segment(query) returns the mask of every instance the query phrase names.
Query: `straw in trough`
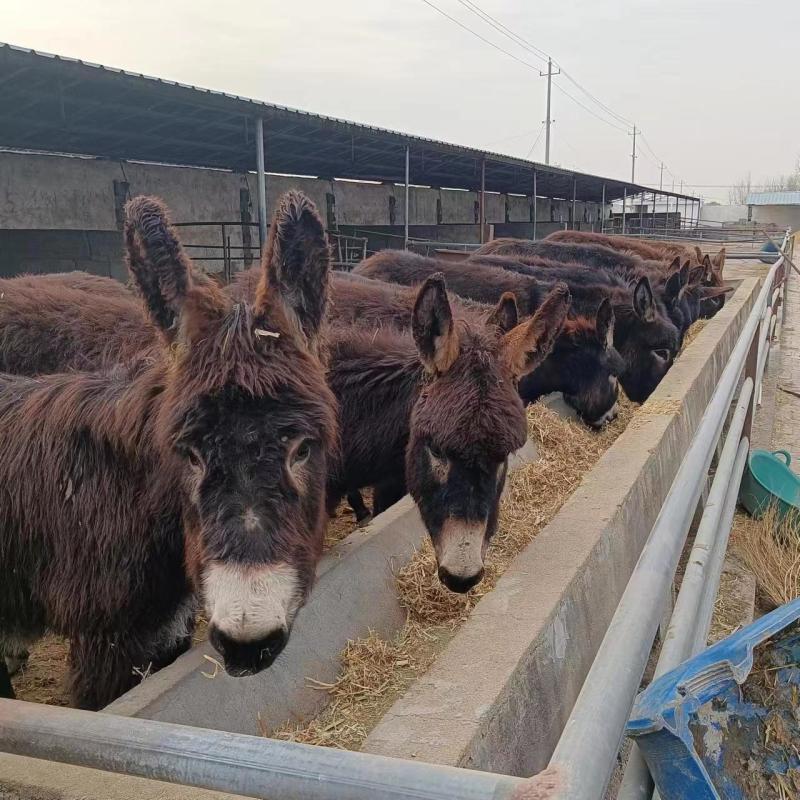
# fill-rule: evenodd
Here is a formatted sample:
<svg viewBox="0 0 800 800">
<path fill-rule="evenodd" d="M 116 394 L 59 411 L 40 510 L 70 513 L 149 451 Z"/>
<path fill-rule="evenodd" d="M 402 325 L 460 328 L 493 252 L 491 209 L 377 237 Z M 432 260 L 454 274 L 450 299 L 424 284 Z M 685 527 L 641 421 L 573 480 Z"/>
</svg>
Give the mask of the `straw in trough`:
<svg viewBox="0 0 800 800">
<path fill-rule="evenodd" d="M 516 470 L 509 478 L 502 504 L 498 529 L 488 554 L 485 580 L 466 595 L 452 594 L 439 583 L 433 549 L 427 541 L 396 577 L 399 598 L 407 612 L 407 621 L 401 632 L 389 643 L 374 634 L 349 643 L 342 655 L 342 669 L 334 684 L 310 683 L 330 695 L 330 705 L 304 727 L 290 724 L 271 734 L 276 738 L 356 750 L 380 717 L 441 652 L 482 596 L 491 590 L 517 553 L 552 519 L 586 473 L 625 428 L 636 407 L 626 399 L 621 399 L 619 417 L 599 433 L 593 433 L 577 422 L 565 419 L 543 404 L 534 404 L 528 411 L 528 434 L 539 447 L 539 459 Z"/>
</svg>

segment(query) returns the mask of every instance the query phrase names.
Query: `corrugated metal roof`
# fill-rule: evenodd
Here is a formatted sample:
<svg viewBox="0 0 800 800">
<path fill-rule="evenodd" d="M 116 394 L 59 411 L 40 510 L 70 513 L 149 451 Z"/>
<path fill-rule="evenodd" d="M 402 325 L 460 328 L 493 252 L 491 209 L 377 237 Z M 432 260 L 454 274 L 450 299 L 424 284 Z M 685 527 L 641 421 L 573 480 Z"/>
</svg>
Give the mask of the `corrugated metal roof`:
<svg viewBox="0 0 800 800">
<path fill-rule="evenodd" d="M 481 164 L 485 159 L 485 186 L 488 191 L 531 194 L 535 169 L 539 196 L 571 199 L 574 185 L 577 199 L 599 201 L 604 193 L 607 201 L 653 189 L 620 180 L 605 178 L 449 143 L 316 114 L 60 56 L 0 43 L 0 147 L 236 170 L 255 170 L 255 118 L 263 118 L 268 172 L 382 181 L 403 180 L 406 145 L 410 147 L 410 179 L 412 184 L 477 190 L 481 183 Z M 697 199 L 687 195 L 661 192 L 672 197 Z"/>
<path fill-rule="evenodd" d="M 755 205 L 759 206 L 768 205 L 800 205 L 800 191 L 776 191 L 772 192 L 751 193 L 746 196 L 746 205 Z"/>
</svg>

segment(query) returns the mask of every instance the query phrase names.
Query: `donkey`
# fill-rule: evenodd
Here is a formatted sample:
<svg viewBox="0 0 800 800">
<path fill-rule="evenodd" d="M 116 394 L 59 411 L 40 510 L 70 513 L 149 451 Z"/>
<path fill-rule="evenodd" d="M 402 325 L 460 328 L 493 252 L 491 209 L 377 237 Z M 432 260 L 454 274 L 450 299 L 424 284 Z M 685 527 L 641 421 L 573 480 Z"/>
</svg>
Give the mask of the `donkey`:
<svg viewBox="0 0 800 800">
<path fill-rule="evenodd" d="M 616 250 L 636 255 L 646 260 L 665 261 L 671 261 L 676 257 L 690 261 L 690 266 L 699 266 L 702 261 L 702 253 L 698 256 L 695 249 L 677 243 L 658 240 L 642 239 L 613 234 L 604 234 L 592 232 L 563 230 L 554 232 L 545 237 L 545 241 L 581 244 L 598 244 Z"/>
<path fill-rule="evenodd" d="M 561 391 L 567 401 L 590 427 L 599 428 L 617 416 L 617 379 L 623 368 L 623 363 L 613 344 L 614 313 L 609 301 L 601 299 L 593 313 L 571 314 L 566 321 L 550 355 L 530 374 L 520 382 L 520 393 L 524 402 L 529 403 L 550 392 Z M 527 315 L 534 313 L 557 280 L 542 284 L 531 276 L 491 268 L 480 263 L 439 261 L 403 251 L 387 250 L 367 259 L 354 269 L 354 274 L 395 281 L 405 285 L 417 284 L 440 267 L 447 280 L 448 286 L 461 296 L 485 303 L 497 303 L 505 291 L 515 295 L 520 312 Z M 339 298 L 334 287 L 334 307 L 345 312 L 357 304 L 349 297 Z M 358 290 L 363 293 L 371 287 L 359 286 Z M 395 324 L 402 324 L 402 320 L 394 320 Z"/>
<path fill-rule="evenodd" d="M 611 270 L 593 270 L 584 266 L 540 267 L 509 257 L 482 256 L 473 258 L 476 263 L 485 264 L 533 277 L 546 286 L 552 286 L 559 279 L 568 285 L 573 298 L 572 313 L 591 316 L 604 298 L 608 299 L 614 312 L 613 343 L 625 363 L 618 378 L 627 396 L 635 402 L 644 402 L 654 390 L 671 366 L 679 349 L 680 334 L 670 318 L 664 305 L 655 294 L 648 276 L 641 276 L 631 285 Z"/>
<path fill-rule="evenodd" d="M 471 254 L 468 260 L 487 255 L 503 255 L 525 260 L 531 257 L 543 257 L 559 262 L 575 262 L 595 268 L 612 269 L 622 266 L 633 269 L 637 266 L 640 260 L 636 255 L 617 251 L 597 244 L 580 244 L 553 242 L 548 240 L 532 241 L 509 238 L 498 238 L 482 245 Z"/>
<path fill-rule="evenodd" d="M 526 441 L 526 419 L 516 382 L 534 370 L 548 354 L 567 315 L 570 299 L 566 285 L 557 285 L 532 318 L 505 332 L 511 295 L 502 299 L 494 316 L 485 323 L 454 317 L 442 275 L 433 275 L 419 288 L 408 331 L 391 326 L 373 329 L 334 325 L 331 330 L 328 381 L 340 404 L 341 459 L 328 482 L 328 506 L 334 508 L 344 495 L 373 485 L 376 515 L 410 490 L 433 543 L 441 582 L 452 591 L 465 592 L 482 579 L 485 551 L 497 525 L 498 509 L 510 454 Z"/>
<path fill-rule="evenodd" d="M 272 227 L 258 290 L 253 303 L 236 303 L 194 272 L 159 201 L 139 197 L 128 203 L 125 230 L 128 265 L 158 338 L 131 364 L 97 372 L 68 372 L 36 377 L 0 376 L 0 482 L 0 654 L 16 653 L 49 629 L 70 638 L 71 702 L 82 708 L 99 709 L 137 682 L 133 671 L 163 664 L 185 643 L 199 593 L 209 620 L 209 638 L 232 676 L 248 675 L 270 666 L 284 646 L 297 613 L 309 594 L 321 549 L 325 520 L 324 479 L 336 442 L 336 401 L 326 385 L 324 367 L 317 355 L 326 305 L 329 256 L 322 223 L 309 200 L 293 192 L 283 198 Z M 104 301 L 84 294 L 82 311 L 91 325 Z M 0 658 L 0 685 L 9 690 L 5 666 Z"/>
</svg>

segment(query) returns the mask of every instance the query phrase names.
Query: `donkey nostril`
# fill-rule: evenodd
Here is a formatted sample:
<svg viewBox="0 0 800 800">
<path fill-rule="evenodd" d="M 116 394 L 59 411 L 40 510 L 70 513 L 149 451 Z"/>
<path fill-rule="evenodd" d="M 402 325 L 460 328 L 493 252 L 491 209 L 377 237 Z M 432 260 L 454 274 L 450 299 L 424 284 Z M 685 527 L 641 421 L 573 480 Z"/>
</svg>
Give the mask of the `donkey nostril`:
<svg viewBox="0 0 800 800">
<path fill-rule="evenodd" d="M 209 641 L 223 658 L 226 672 L 233 677 L 240 677 L 255 674 L 271 665 L 286 645 L 289 637 L 288 629 L 284 627 L 277 628 L 259 639 L 244 641 L 239 641 L 228 635 L 215 626 L 211 626 L 209 630 Z"/>
<path fill-rule="evenodd" d="M 458 593 L 465 593 L 480 582 L 484 575 L 484 570 L 482 567 L 476 574 L 469 576 L 456 576 L 439 566 L 438 573 L 439 579 L 443 585 L 451 591 Z"/>
</svg>

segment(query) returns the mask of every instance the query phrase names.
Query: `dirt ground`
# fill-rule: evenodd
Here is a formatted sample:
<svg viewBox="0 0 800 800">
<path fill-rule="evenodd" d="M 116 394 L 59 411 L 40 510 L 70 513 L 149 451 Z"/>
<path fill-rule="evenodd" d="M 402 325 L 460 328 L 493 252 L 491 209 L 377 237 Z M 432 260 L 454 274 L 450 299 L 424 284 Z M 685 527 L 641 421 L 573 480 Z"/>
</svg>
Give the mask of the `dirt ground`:
<svg viewBox="0 0 800 800">
<path fill-rule="evenodd" d="M 69 643 L 67 639 L 49 633 L 34 645 L 30 652 L 29 660 L 11 680 L 17 699 L 59 706 L 69 706 L 69 698 L 66 680 L 68 664 Z M 356 527 L 355 515 L 346 502 L 342 502 L 330 521 L 325 535 L 324 546 L 326 550 L 348 536 Z M 207 622 L 203 616 L 199 614 L 194 637 L 195 643 L 206 639 Z M 371 507 L 372 495 L 371 490 L 367 490 L 362 493 L 367 506 Z"/>
</svg>

